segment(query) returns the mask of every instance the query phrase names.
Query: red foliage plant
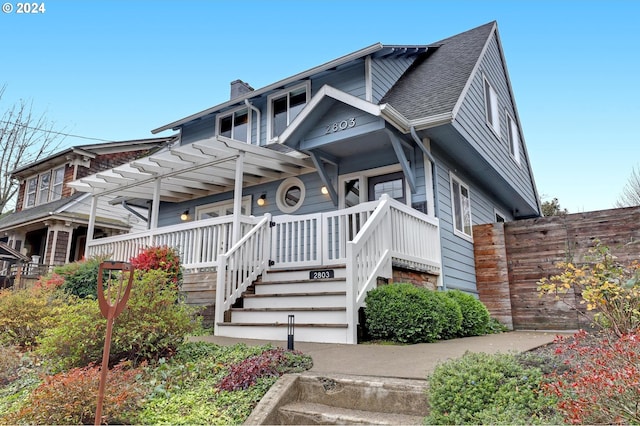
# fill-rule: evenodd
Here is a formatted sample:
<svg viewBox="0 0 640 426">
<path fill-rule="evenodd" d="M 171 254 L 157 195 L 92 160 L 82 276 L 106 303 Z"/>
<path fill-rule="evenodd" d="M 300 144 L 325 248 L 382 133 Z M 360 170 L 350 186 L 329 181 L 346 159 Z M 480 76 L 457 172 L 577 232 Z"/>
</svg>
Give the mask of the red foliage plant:
<svg viewBox="0 0 640 426">
<path fill-rule="evenodd" d="M 75 368 L 63 373 L 45 377 L 42 383 L 31 394 L 29 402 L 18 412 L 10 414 L 8 420 L 17 424 L 93 424 L 96 408 L 100 370 L 98 366 L 91 365 L 83 368 Z M 146 392 L 144 388 L 137 383 L 137 379 L 142 373 L 142 369 L 129 369 L 122 362 L 109 371 L 106 388 L 102 422 L 121 424 L 127 424 L 127 413 L 133 412 Z"/>
<path fill-rule="evenodd" d="M 182 279 L 181 261 L 178 251 L 174 248 L 166 246 L 158 246 L 145 249 L 139 254 L 131 259 L 130 262 L 135 269 L 143 271 L 156 270 L 162 270 L 168 273 L 171 280 L 174 284 L 179 285 Z"/>
<path fill-rule="evenodd" d="M 287 351 L 282 348 L 265 350 L 262 354 L 248 358 L 239 363 L 232 366 L 229 373 L 219 382 L 218 387 L 219 390 L 233 391 L 246 389 L 255 384 L 260 377 L 278 377 L 283 374 L 278 367 L 287 362 Z M 298 351 L 293 353 L 299 354 Z"/>
<path fill-rule="evenodd" d="M 42 289 L 47 290 L 59 288 L 63 285 L 65 281 L 64 277 L 54 272 L 49 275 L 41 276 L 38 280 L 34 285 L 34 289 Z"/>
<path fill-rule="evenodd" d="M 613 340 L 595 338 L 584 331 L 580 331 L 572 338 L 558 338 L 556 354 L 564 357 L 567 363 L 573 367 L 561 374 L 552 375 L 551 382 L 545 385 L 545 392 L 559 398 L 558 409 L 565 417 L 565 422 L 571 424 L 638 424 L 640 420 L 640 358 L 640 333 L 634 332 Z"/>
</svg>

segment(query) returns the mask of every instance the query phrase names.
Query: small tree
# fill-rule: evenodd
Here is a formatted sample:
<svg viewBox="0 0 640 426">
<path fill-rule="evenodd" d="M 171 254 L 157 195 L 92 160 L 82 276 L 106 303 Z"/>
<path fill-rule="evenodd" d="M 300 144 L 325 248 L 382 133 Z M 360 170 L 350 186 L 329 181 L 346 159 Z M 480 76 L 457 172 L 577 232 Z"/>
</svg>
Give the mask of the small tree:
<svg viewBox="0 0 640 426">
<path fill-rule="evenodd" d="M 564 215 L 568 214 L 568 210 L 560 207 L 560 204 L 557 198 L 554 198 L 550 201 L 544 201 L 541 206 L 543 216 L 547 217 L 548 216 L 555 216 Z"/>
<path fill-rule="evenodd" d="M 619 197 L 615 204 L 615 207 L 625 207 L 640 206 L 640 168 L 636 168 L 634 167 L 630 176 L 624 188 L 622 193 Z"/>
</svg>

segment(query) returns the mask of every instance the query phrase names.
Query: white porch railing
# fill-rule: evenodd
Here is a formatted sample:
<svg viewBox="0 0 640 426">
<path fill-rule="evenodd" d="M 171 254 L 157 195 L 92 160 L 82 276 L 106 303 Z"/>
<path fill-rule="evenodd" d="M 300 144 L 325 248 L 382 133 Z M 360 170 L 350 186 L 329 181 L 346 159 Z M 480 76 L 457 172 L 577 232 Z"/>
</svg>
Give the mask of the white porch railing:
<svg viewBox="0 0 640 426">
<path fill-rule="evenodd" d="M 347 343 L 357 343 L 358 309 L 363 306 L 367 292 L 374 288 L 378 277 L 392 278 L 392 262 L 398 262 L 440 275 L 440 254 L 439 221 L 422 214 L 391 198 L 384 194 L 370 218 L 352 241 L 347 242 L 346 266 L 347 286 L 346 312 L 349 330 Z"/>
<path fill-rule="evenodd" d="M 272 265 L 276 268 L 341 264 L 345 263 L 347 242 L 353 238 L 367 221 L 379 202 L 375 201 L 357 205 L 353 207 L 332 212 L 304 215 L 280 215 L 273 218 L 274 225 L 271 252 Z"/>
<path fill-rule="evenodd" d="M 141 250 L 153 246 L 167 246 L 176 248 L 180 254 L 182 264 L 185 269 L 213 268 L 217 266 L 219 255 L 228 251 L 232 243 L 232 228 L 233 216 L 225 216 L 216 218 L 178 224 L 141 232 L 96 239 L 87 244 L 87 255 L 91 257 L 100 256 L 105 256 L 111 259 L 126 262 L 139 254 Z M 247 216 L 241 216 L 241 236 L 255 226 L 259 219 Z"/>
<path fill-rule="evenodd" d="M 270 233 L 271 214 L 266 214 L 262 220 L 236 244 L 226 253 L 219 256 L 216 295 L 214 334 L 218 334 L 218 324 L 224 321 L 224 314 L 263 271 L 267 267 L 269 262 L 267 249 L 270 245 L 271 231 Z"/>
</svg>

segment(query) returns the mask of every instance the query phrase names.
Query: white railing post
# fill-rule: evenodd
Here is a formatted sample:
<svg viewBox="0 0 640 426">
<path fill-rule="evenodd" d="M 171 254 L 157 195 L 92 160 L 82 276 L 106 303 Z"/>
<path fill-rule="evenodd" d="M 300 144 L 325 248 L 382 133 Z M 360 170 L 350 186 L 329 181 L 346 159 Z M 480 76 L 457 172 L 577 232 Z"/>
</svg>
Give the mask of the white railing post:
<svg viewBox="0 0 640 426">
<path fill-rule="evenodd" d="M 214 310 L 214 335 L 219 335 L 219 325 L 217 324 L 224 322 L 224 313 L 225 311 L 224 306 L 227 292 L 226 289 L 227 273 L 226 269 L 228 256 L 227 254 L 222 254 L 218 256 L 217 278 L 216 283 L 216 300 Z"/>
</svg>

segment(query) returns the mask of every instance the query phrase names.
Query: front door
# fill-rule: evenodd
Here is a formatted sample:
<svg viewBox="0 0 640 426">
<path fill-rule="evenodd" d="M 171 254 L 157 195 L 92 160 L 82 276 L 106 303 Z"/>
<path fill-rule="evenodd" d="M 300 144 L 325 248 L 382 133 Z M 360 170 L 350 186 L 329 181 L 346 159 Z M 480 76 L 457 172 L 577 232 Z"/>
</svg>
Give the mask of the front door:
<svg viewBox="0 0 640 426">
<path fill-rule="evenodd" d="M 382 194 L 386 194 L 406 205 L 406 194 L 405 192 L 406 188 L 403 171 L 382 175 L 370 177 L 368 180 L 368 200 L 373 201 L 378 200 Z"/>
</svg>

